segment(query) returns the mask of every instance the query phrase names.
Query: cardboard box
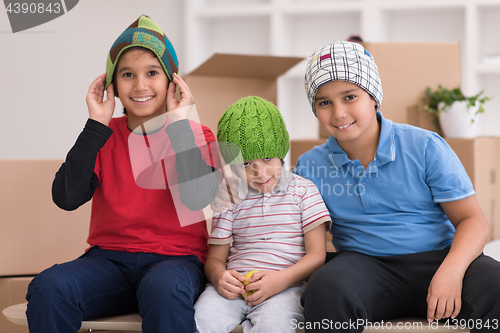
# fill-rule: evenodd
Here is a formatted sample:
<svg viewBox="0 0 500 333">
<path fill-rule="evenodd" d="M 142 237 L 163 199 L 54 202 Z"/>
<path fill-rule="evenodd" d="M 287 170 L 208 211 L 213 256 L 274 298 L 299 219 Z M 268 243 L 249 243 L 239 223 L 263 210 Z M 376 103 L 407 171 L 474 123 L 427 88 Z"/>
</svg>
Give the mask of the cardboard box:
<svg viewBox="0 0 500 333">
<path fill-rule="evenodd" d="M 90 202 L 72 212 L 63 211 L 53 203 L 51 193 L 51 185 L 55 174 L 63 160 L 0 160 L 0 253 L 0 276 L 33 275 L 57 263 L 68 261 L 76 258 L 81 255 L 88 246 L 86 242 L 88 234 L 90 219 Z"/>
<path fill-rule="evenodd" d="M 416 106 L 412 106 L 407 108 L 407 116 L 408 124 L 422 128 L 431 131 L 438 133 L 442 137 L 444 137 L 442 131 L 439 127 L 439 122 L 438 117 L 434 114 L 429 113 L 424 111 Z"/>
<path fill-rule="evenodd" d="M 0 312 L 9 306 L 21 303 L 26 302 L 25 298 L 28 285 L 32 279 L 32 277 L 20 277 L 16 278 L 0 278 Z M 0 332 L 5 333 L 29 333 L 28 326 L 22 326 L 12 323 L 4 316 L 0 314 Z"/>
<path fill-rule="evenodd" d="M 293 57 L 259 56 L 227 54 L 214 54 L 211 58 L 187 75 L 183 76 L 195 99 L 195 103 L 201 124 L 208 126 L 216 135 L 218 121 L 229 105 L 246 96 L 258 96 L 277 104 L 277 78 L 301 61 L 304 58 Z"/>
<path fill-rule="evenodd" d="M 296 166 L 298 158 L 303 154 L 315 147 L 323 144 L 328 140 L 325 138 L 320 138 L 318 139 L 313 139 L 291 140 L 290 143 L 290 155 L 291 163 L 290 168 L 293 170 Z"/>
<path fill-rule="evenodd" d="M 434 89 L 440 84 L 449 88 L 454 88 L 460 85 L 460 52 L 458 43 L 364 43 L 365 48 L 371 53 L 378 67 L 384 95 L 381 106 L 381 111 L 385 117 L 399 123 L 411 123 L 407 113 L 407 108 L 421 103 L 421 99 L 424 95 L 425 89 L 429 86 Z M 328 137 L 327 132 L 320 127 L 320 137 Z"/>
<path fill-rule="evenodd" d="M 500 238 L 500 184 L 499 180 L 500 174 L 500 138 L 479 137 L 470 139 L 445 139 L 460 159 L 472 182 L 475 190 L 477 199 L 490 225 L 490 239 L 495 239 Z"/>
</svg>

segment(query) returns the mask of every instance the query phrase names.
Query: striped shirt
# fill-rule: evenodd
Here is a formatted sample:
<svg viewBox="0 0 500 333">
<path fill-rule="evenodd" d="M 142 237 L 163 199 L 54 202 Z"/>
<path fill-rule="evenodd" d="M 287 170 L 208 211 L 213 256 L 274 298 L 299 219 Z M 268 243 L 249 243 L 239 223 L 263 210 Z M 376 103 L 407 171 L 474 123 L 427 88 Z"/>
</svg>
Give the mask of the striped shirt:
<svg viewBox="0 0 500 333">
<path fill-rule="evenodd" d="M 293 265 L 305 255 L 304 234 L 322 224 L 327 222 L 327 229 L 330 229 L 331 219 L 329 213 L 317 188 L 311 181 L 291 173 L 283 173 L 277 185 L 270 193 L 260 193 L 248 187 L 248 195 L 238 205 L 233 205 L 232 209 L 225 209 L 219 214 L 213 216 L 212 231 L 208 241 L 211 244 L 217 245 L 233 243 L 230 249 L 227 269 L 233 269 L 242 273 L 252 270 L 281 270 Z"/>
</svg>

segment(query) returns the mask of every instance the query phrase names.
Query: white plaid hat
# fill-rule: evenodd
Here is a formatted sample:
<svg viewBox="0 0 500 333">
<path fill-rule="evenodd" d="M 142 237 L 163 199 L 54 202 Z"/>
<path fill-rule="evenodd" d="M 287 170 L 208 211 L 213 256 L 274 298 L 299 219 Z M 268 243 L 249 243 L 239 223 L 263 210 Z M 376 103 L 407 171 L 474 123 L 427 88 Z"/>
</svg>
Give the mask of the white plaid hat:
<svg viewBox="0 0 500 333">
<path fill-rule="evenodd" d="M 316 116 L 316 112 L 314 104 L 317 91 L 322 84 L 332 81 L 346 81 L 357 85 L 364 89 L 368 94 L 374 98 L 377 103 L 377 109 L 380 109 L 381 102 L 383 97 L 382 87 L 377 67 L 373 58 L 369 52 L 360 44 L 346 41 L 336 41 L 325 46 L 315 51 L 309 58 L 307 65 L 305 79 L 305 86 L 309 101 Z"/>
</svg>

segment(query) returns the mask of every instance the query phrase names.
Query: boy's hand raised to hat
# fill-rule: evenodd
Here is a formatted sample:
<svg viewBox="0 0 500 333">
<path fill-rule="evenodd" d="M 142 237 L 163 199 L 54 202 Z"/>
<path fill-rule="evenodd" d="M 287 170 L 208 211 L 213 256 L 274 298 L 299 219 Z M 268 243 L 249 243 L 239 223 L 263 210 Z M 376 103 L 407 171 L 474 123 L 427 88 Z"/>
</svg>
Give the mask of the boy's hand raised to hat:
<svg viewBox="0 0 500 333">
<path fill-rule="evenodd" d="M 106 92 L 107 93 L 106 100 L 104 100 L 104 91 L 106 76 L 106 72 L 94 80 L 90 87 L 86 98 L 86 102 L 88 106 L 89 112 L 89 118 L 97 121 L 107 126 L 108 126 L 114 112 L 115 105 L 113 84 L 109 85 Z"/>
<path fill-rule="evenodd" d="M 188 119 L 189 115 L 193 110 L 194 104 L 194 99 L 188 86 L 182 78 L 174 72 L 173 77 L 173 81 L 169 83 L 167 94 L 167 110 L 169 119 L 171 123 L 180 120 L 184 119 Z M 180 87 L 179 88 L 181 100 L 179 102 L 175 96 L 176 86 Z"/>
</svg>

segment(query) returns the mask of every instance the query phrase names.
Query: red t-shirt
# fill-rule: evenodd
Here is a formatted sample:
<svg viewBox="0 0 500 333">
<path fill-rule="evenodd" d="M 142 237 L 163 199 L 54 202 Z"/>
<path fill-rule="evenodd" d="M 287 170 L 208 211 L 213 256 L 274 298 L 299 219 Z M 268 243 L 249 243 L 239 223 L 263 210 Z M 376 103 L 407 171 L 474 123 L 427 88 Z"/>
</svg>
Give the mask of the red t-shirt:
<svg viewBox="0 0 500 333">
<path fill-rule="evenodd" d="M 131 163 L 129 148 L 129 136 L 138 134 L 131 133 L 127 126 L 127 116 L 119 118 L 113 118 L 109 125 L 113 133 L 104 146 L 98 151 L 94 172 L 98 175 L 99 185 L 93 196 L 91 219 L 88 243 L 92 246 L 96 245 L 103 249 L 128 252 L 145 252 L 166 255 L 195 255 L 204 263 L 208 251 L 206 222 L 201 210 L 192 214 L 198 214 L 200 222 L 181 226 L 174 202 L 173 195 L 166 184 L 161 188 L 154 189 L 137 186 Z M 214 165 L 206 143 L 215 142 L 215 138 L 208 126 L 192 126 L 196 142 L 202 153 L 202 157 L 208 165 Z M 175 155 L 163 128 L 154 135 L 165 137 L 163 150 L 170 156 L 160 163 L 169 164 L 171 168 L 175 166 Z M 146 158 L 152 154 L 147 149 L 140 153 Z M 137 152 L 132 152 L 134 159 L 138 159 Z M 169 178 L 168 183 L 177 181 Z"/>
</svg>

